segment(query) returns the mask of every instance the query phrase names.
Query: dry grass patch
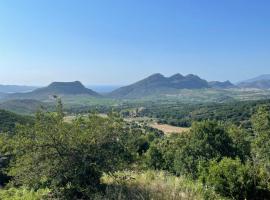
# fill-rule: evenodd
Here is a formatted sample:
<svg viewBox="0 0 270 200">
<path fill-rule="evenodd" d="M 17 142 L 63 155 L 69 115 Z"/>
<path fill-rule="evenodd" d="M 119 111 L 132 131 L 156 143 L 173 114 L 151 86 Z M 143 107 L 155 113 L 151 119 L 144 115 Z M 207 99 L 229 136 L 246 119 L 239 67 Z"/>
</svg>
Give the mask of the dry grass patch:
<svg viewBox="0 0 270 200">
<path fill-rule="evenodd" d="M 113 200 L 123 200 L 127 199 L 138 200 L 186 200 L 223 199 L 212 191 L 203 187 L 202 184 L 196 182 L 190 181 L 184 178 L 174 176 L 162 171 L 157 171 L 135 172 L 125 171 L 103 176 L 102 182 L 107 185 L 105 193 L 103 196 L 96 197 L 96 199 Z"/>
<path fill-rule="evenodd" d="M 152 124 L 148 124 L 152 127 L 156 129 L 160 130 L 166 134 L 177 133 L 181 133 L 185 132 L 189 130 L 189 128 L 186 128 L 174 126 L 166 124 L 162 124 L 154 123 Z"/>
</svg>

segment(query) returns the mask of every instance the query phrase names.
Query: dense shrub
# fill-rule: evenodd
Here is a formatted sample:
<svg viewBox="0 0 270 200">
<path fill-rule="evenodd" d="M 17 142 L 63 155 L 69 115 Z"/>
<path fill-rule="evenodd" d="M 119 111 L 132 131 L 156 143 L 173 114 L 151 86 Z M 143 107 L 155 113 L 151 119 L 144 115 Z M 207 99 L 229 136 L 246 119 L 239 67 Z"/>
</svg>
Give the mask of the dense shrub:
<svg viewBox="0 0 270 200">
<path fill-rule="evenodd" d="M 254 168 L 259 169 L 255 171 L 258 175 L 260 183 L 260 187 L 263 188 L 267 188 L 270 192 L 270 107 L 268 106 L 261 106 L 253 116 L 252 119 L 252 123 L 254 135 L 252 142 L 252 159 L 254 167 Z"/>
<path fill-rule="evenodd" d="M 10 165 L 8 174 L 13 177 L 12 181 L 15 186 L 24 185 L 34 189 L 48 187 L 53 192 L 69 199 L 75 198 L 89 198 L 92 194 L 100 188 L 100 178 L 104 172 L 112 172 L 120 169 L 126 165 L 131 160 L 133 154 L 129 151 L 133 148 L 130 143 L 126 141 L 126 137 L 130 138 L 133 134 L 131 133 L 132 129 L 129 129 L 121 119 L 114 115 L 111 115 L 107 118 L 91 115 L 87 118 L 78 118 L 70 123 L 65 123 L 63 119 L 63 113 L 60 105 L 57 113 L 37 113 L 34 126 L 19 126 L 15 135 L 2 138 L 3 143 L 2 150 L 7 154 L 12 155 L 12 159 Z"/>
<path fill-rule="evenodd" d="M 146 154 L 146 158 L 145 160 L 148 167 L 152 169 L 161 170 L 166 170 L 172 173 L 174 173 L 174 166 L 175 154 L 178 149 L 185 144 L 188 139 L 188 134 L 180 134 L 182 135 L 177 134 L 173 134 L 166 137 L 155 140 L 155 142 L 151 143 L 151 145 L 147 153 Z"/>
<path fill-rule="evenodd" d="M 174 165 L 175 170 L 178 175 L 190 175 L 194 178 L 197 178 L 198 166 L 203 164 L 214 158 L 220 160 L 223 156 L 234 157 L 235 155 L 235 150 L 233 147 L 233 141 L 229 136 L 224 126 L 212 121 L 206 121 L 198 123 L 194 123 L 191 129 L 188 137 L 185 143 L 180 147 L 178 149 L 176 153 Z"/>
<path fill-rule="evenodd" d="M 48 197 L 49 191 L 48 189 L 42 189 L 35 191 L 33 189 L 29 189 L 25 188 L 21 187 L 23 188 L 12 188 L 0 190 L 0 199 L 3 200 L 40 200 L 46 198 L 47 195 Z"/>
<path fill-rule="evenodd" d="M 254 184 L 252 175 L 250 172 L 249 166 L 241 163 L 240 159 L 223 158 L 220 162 L 214 161 L 209 162 L 209 168 L 203 168 L 200 174 L 200 178 L 206 185 L 211 187 L 217 192 L 225 197 L 229 197 L 235 199 L 246 199 L 252 195 L 252 191 L 254 191 Z"/>
</svg>

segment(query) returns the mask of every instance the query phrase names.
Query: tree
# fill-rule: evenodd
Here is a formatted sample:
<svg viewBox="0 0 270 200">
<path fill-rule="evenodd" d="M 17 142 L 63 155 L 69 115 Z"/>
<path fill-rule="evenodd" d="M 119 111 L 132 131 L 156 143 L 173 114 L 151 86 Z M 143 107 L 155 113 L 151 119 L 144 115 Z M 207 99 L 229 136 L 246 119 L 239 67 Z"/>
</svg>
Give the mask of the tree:
<svg viewBox="0 0 270 200">
<path fill-rule="evenodd" d="M 249 159 L 251 155 L 251 141 L 250 143 L 251 138 L 250 134 L 244 129 L 243 129 L 232 124 L 230 124 L 226 126 L 226 129 L 229 135 L 233 142 L 233 146 L 236 152 L 236 156 L 240 158 L 242 160 L 240 161 L 245 161 Z"/>
<path fill-rule="evenodd" d="M 257 111 L 252 117 L 252 125 L 254 134 L 254 138 L 252 142 L 252 157 L 254 168 L 254 172 L 253 172 L 255 177 L 259 176 L 259 179 L 261 187 L 270 189 L 270 110 L 269 106 L 260 106 Z"/>
<path fill-rule="evenodd" d="M 126 147 L 125 135 L 132 131 L 125 124 L 123 120 L 112 114 L 107 118 L 91 115 L 87 118 L 78 118 L 68 124 L 64 120 L 62 110 L 62 104 L 58 104 L 58 113 L 51 113 L 37 112 L 34 126 L 26 125 L 18 127 L 14 136 L 5 136 L 4 151 L 5 155 L 12 155 L 11 161 L 8 173 L 12 178 L 14 185 L 25 185 L 36 189 L 44 187 L 48 187 L 56 194 L 60 194 L 69 199 L 82 198 L 90 198 L 91 194 L 100 188 L 100 178 L 102 173 L 111 172 L 121 169 L 126 163 L 130 161 L 131 155 L 129 151 L 129 147 Z"/>
<path fill-rule="evenodd" d="M 172 173 L 174 173 L 174 166 L 175 154 L 177 150 L 178 149 L 186 143 L 188 134 L 172 134 L 172 135 L 155 140 L 151 145 L 150 148 L 146 154 L 146 164 L 151 168 L 162 170 L 166 170 Z"/>
<path fill-rule="evenodd" d="M 205 167 L 200 173 L 200 179 L 208 186 L 213 187 L 214 190 L 223 196 L 228 197 L 234 199 L 244 200 L 251 196 L 254 189 L 253 181 L 252 180 L 252 176 L 250 172 L 249 166 L 241 163 L 240 159 L 223 158 L 220 162 L 213 160 L 209 162 L 209 167 L 206 169 Z"/>
<path fill-rule="evenodd" d="M 163 168 L 164 164 L 163 156 L 161 152 L 157 147 L 158 146 L 152 145 L 149 149 L 146 155 L 146 163 L 148 167 L 156 170 L 161 169 Z"/>
<path fill-rule="evenodd" d="M 178 175 L 190 175 L 194 178 L 196 178 L 198 174 L 198 169 L 199 165 L 203 165 L 212 159 L 216 159 L 221 160 L 223 156 L 234 157 L 235 155 L 235 149 L 233 148 L 233 144 L 232 140 L 226 130 L 224 126 L 213 121 L 205 121 L 199 122 L 193 124 L 189 134 L 188 138 L 183 146 L 179 147 L 178 151 L 176 153 L 174 165 L 175 170 Z"/>
</svg>

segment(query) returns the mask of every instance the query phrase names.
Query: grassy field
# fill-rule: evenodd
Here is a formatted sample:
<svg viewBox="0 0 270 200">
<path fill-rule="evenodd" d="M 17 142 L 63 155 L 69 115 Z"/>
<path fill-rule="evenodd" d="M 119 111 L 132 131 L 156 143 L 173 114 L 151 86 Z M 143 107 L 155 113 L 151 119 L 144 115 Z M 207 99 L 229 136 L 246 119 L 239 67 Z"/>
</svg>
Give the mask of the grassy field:
<svg viewBox="0 0 270 200">
<path fill-rule="evenodd" d="M 189 130 L 189 128 L 186 128 L 174 126 L 166 124 L 150 123 L 149 126 L 154 128 L 160 130 L 166 134 L 177 133 L 181 133 L 185 132 Z"/>
</svg>

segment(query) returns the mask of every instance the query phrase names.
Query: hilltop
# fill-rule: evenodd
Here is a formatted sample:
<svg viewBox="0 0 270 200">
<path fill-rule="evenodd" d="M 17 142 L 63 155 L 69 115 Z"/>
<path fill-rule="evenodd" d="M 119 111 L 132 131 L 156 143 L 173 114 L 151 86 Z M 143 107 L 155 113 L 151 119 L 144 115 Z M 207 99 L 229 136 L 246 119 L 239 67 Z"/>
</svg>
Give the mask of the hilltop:
<svg viewBox="0 0 270 200">
<path fill-rule="evenodd" d="M 60 97 L 73 95 L 80 95 L 95 96 L 99 96 L 99 94 L 92 90 L 85 87 L 82 83 L 78 81 L 73 81 L 75 82 L 54 82 L 49 85 L 46 87 L 40 88 L 35 90 L 31 92 L 23 93 L 19 93 L 11 94 L 7 96 L 7 99 L 32 99 L 41 100 L 53 98 L 56 96 L 60 96 Z"/>
</svg>

